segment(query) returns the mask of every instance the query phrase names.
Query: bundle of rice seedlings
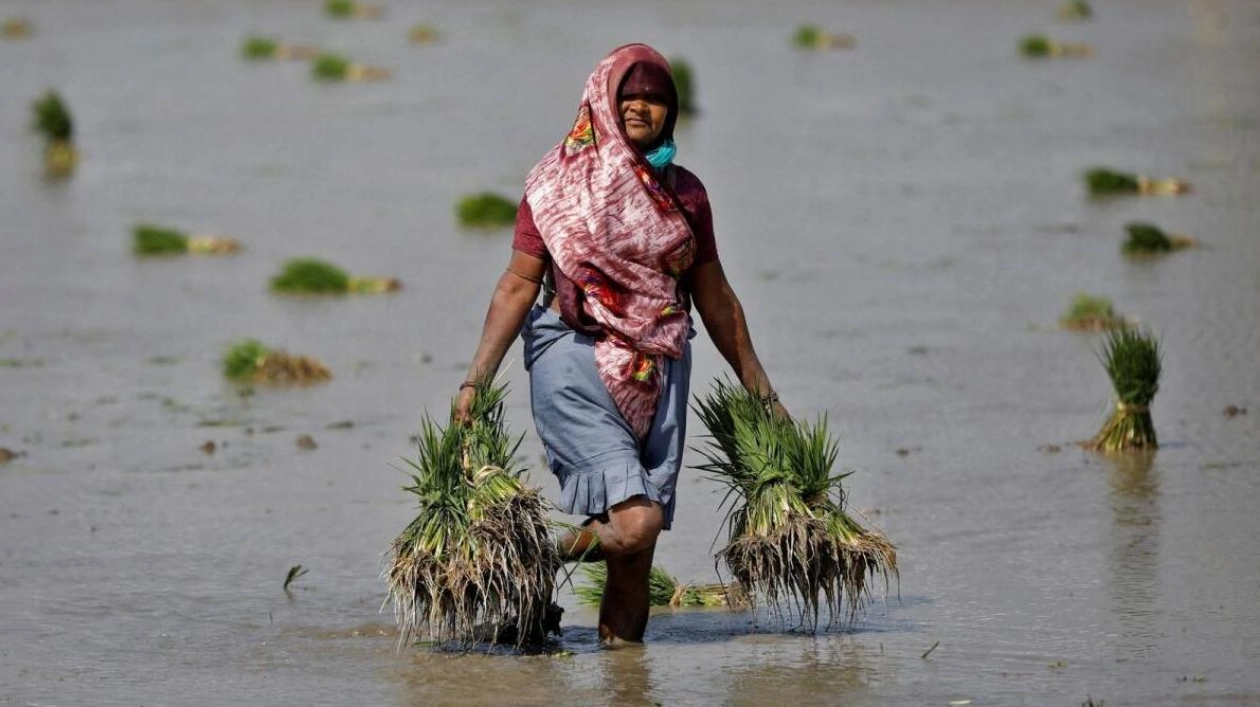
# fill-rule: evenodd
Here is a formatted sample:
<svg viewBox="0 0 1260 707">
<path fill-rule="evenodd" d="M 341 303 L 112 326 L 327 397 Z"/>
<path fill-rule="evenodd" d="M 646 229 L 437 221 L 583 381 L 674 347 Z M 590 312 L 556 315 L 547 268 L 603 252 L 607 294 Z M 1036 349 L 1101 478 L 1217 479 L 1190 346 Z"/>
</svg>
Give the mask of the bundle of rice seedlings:
<svg viewBox="0 0 1260 707">
<path fill-rule="evenodd" d="M 63 100 L 55 90 L 49 90 L 44 96 L 33 102 L 34 128 L 45 137 L 45 151 L 44 158 L 46 175 L 57 178 L 72 175 L 78 160 L 78 154 L 74 144 L 74 128 L 73 119 Z"/>
<path fill-rule="evenodd" d="M 314 59 L 318 54 L 318 50 L 313 47 L 298 45 L 288 45 L 270 37 L 255 35 L 251 35 L 242 42 L 241 51 L 242 57 L 249 60 L 275 60 L 279 61 L 292 60 L 305 61 Z"/>
<path fill-rule="evenodd" d="M 1067 0 L 1060 6 L 1059 13 L 1059 17 L 1064 20 L 1075 21 L 1081 21 L 1091 19 L 1093 15 L 1092 7 L 1087 0 Z"/>
<path fill-rule="evenodd" d="M 409 31 L 408 36 L 410 42 L 418 44 L 426 44 L 435 42 L 440 38 L 440 34 L 435 26 L 425 23 L 421 23 L 413 26 Z"/>
<path fill-rule="evenodd" d="M 1084 44 L 1078 44 L 1062 43 L 1052 39 L 1044 34 L 1033 34 L 1021 38 L 1019 45 L 1020 54 L 1028 58 L 1081 57 L 1086 57 L 1092 55 L 1092 48 Z"/>
<path fill-rule="evenodd" d="M 449 423 L 444 429 L 425 416 L 419 437 L 419 459 L 409 462 L 412 483 L 404 489 L 416 496 L 417 516 L 392 543 L 383 573 L 400 631 L 400 645 L 423 635 L 441 644 L 456 642 L 466 647 L 478 640 L 478 626 L 493 626 L 490 642 L 500 642 L 499 626 L 512 624 L 516 646 L 541 639 L 561 560 L 552 538 L 547 505 L 537 489 L 524 486 L 523 471 L 512 462 L 521 438 L 512 439 L 505 427 L 504 402 L 506 388 L 480 384 L 475 391 L 470 424 Z"/>
<path fill-rule="evenodd" d="M 28 37 L 32 34 L 34 29 L 32 24 L 28 19 L 21 17 L 15 16 L 5 18 L 0 24 L 0 35 L 7 39 L 23 39 Z"/>
<path fill-rule="evenodd" d="M 1085 445 L 1089 448 L 1107 452 L 1134 449 L 1156 449 L 1158 445 L 1149 407 L 1157 392 L 1161 368 L 1161 356 L 1158 343 L 1150 333 L 1126 327 L 1110 333 L 1100 355 L 1113 385 L 1117 399 L 1115 408 L 1096 436 Z"/>
<path fill-rule="evenodd" d="M 137 255 L 165 255 L 189 253 L 200 254 L 229 254 L 238 252 L 241 248 L 239 242 L 231 238 L 202 235 L 190 235 L 178 230 L 149 224 L 139 224 L 133 227 L 133 252 Z"/>
<path fill-rule="evenodd" d="M 232 381 L 274 384 L 304 384 L 325 381 L 331 379 L 331 373 L 323 364 L 312 358 L 289 354 L 282 350 L 272 349 L 255 339 L 243 339 L 230 345 L 222 358 L 223 375 Z"/>
<path fill-rule="evenodd" d="M 514 224 L 516 219 L 518 204 L 498 194 L 490 192 L 484 192 L 462 197 L 456 205 L 456 214 L 460 226 L 487 228 L 509 226 Z"/>
<path fill-rule="evenodd" d="M 851 49 L 856 45 L 856 40 L 852 35 L 844 34 L 829 34 L 816 25 L 810 24 L 804 24 L 798 27 L 793 37 L 793 43 L 797 48 L 810 50 L 827 49 Z"/>
<path fill-rule="evenodd" d="M 316 56 L 312 63 L 312 75 L 317 79 L 325 81 L 363 82 L 381 80 L 389 77 L 390 73 L 388 69 L 368 66 L 352 62 L 340 55 L 326 53 Z"/>
<path fill-rule="evenodd" d="M 662 568 L 654 564 L 649 573 L 649 606 L 678 608 L 727 606 L 733 610 L 749 609 L 749 600 L 736 581 L 729 584 L 718 583 L 693 585 L 681 583 Z M 583 564 L 581 570 L 588 584 L 575 586 L 574 591 L 580 602 L 589 606 L 600 606 L 607 582 L 607 565 L 603 562 Z"/>
<path fill-rule="evenodd" d="M 674 57 L 669 60 L 671 71 L 677 94 L 680 115 L 693 115 L 699 112 L 695 101 L 695 93 L 692 67 L 686 59 L 679 57 Z"/>
<path fill-rule="evenodd" d="M 1129 194 L 1179 195 L 1190 191 L 1190 185 L 1185 181 L 1173 178 L 1155 179 L 1135 174 L 1122 172 L 1103 167 L 1094 167 L 1084 172 L 1084 180 L 1090 196 Z"/>
<path fill-rule="evenodd" d="M 889 576 L 897 576 L 896 549 L 880 532 L 865 528 L 845 511 L 846 499 L 841 480 L 848 474 L 832 474 L 839 446 L 829 435 L 825 416 L 812 425 L 778 416 L 769 401 L 717 380 L 711 393 L 694 407 L 712 436 L 707 450 L 701 450 L 708 462 L 700 467 L 729 488 L 726 496 L 728 543 L 719 554 L 752 603 L 759 594 L 777 611 L 785 599 L 800 610 L 802 622 L 816 627 L 820 608 L 824 605 L 833 621 L 847 602 L 847 619 L 854 619 L 872 593 L 868 581 L 882 576 L 887 591 Z"/>
<path fill-rule="evenodd" d="M 1177 234 L 1169 234 L 1153 224 L 1142 222 L 1130 222 L 1124 226 L 1128 234 L 1128 238 L 1122 246 L 1122 253 L 1132 256 L 1156 255 L 1193 247 L 1198 243 L 1193 237 Z"/>
<path fill-rule="evenodd" d="M 1107 297 L 1093 296 L 1083 292 L 1075 294 L 1069 307 L 1059 319 L 1060 327 L 1067 329 L 1085 331 L 1099 331 L 1127 327 L 1127 321 L 1115 311 L 1112 301 Z"/>
<path fill-rule="evenodd" d="M 324 7 L 326 16 L 338 19 L 354 18 L 367 19 L 373 19 L 380 18 L 383 14 L 382 8 L 378 6 L 359 3 L 354 0 L 326 0 Z"/>
<path fill-rule="evenodd" d="M 379 293 L 395 291 L 401 289 L 401 282 L 393 278 L 367 277 L 352 277 L 344 270 L 328 262 L 311 258 L 299 258 L 287 261 L 281 272 L 273 277 L 270 284 L 273 291 L 284 293 L 328 294 L 365 293 Z"/>
</svg>

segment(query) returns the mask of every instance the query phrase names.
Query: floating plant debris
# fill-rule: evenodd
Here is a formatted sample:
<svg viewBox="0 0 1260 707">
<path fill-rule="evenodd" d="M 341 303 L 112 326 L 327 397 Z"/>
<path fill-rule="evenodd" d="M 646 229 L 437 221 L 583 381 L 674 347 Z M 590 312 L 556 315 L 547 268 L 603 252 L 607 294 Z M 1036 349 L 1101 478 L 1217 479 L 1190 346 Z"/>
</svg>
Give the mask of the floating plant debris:
<svg viewBox="0 0 1260 707">
<path fill-rule="evenodd" d="M 296 580 L 307 574 L 309 570 L 299 564 L 290 568 L 286 575 L 282 589 L 287 592 L 291 583 Z"/>
<path fill-rule="evenodd" d="M 74 122 L 69 110 L 60 96 L 55 90 L 49 90 L 46 94 L 33 102 L 34 128 L 45 138 L 45 174 L 51 178 L 64 178 L 72 175 L 78 160 L 78 153 L 74 143 Z"/>
<path fill-rule="evenodd" d="M 312 75 L 319 80 L 330 81 L 363 82 L 382 80 L 388 78 L 390 74 L 388 69 L 367 66 L 360 64 L 354 63 L 340 55 L 326 53 L 316 56 L 312 63 Z"/>
<path fill-rule="evenodd" d="M 331 378 L 331 373 L 323 364 L 309 357 L 289 354 L 282 350 L 271 349 L 256 339 L 243 339 L 231 345 L 223 357 L 222 366 L 225 377 L 238 382 L 281 384 L 302 384 L 326 381 Z"/>
<path fill-rule="evenodd" d="M 691 65 L 685 58 L 675 57 L 669 60 L 671 71 L 677 94 L 680 115 L 693 115 L 699 112 L 695 101 L 695 90 L 693 72 Z"/>
<path fill-rule="evenodd" d="M 854 619 L 872 594 L 869 581 L 882 576 L 886 590 L 889 578 L 897 574 L 896 547 L 877 531 L 865 528 L 845 511 L 847 498 L 842 486 L 843 473 L 831 473 L 838 454 L 838 444 L 829 435 L 825 416 L 812 425 L 776 415 L 769 402 L 721 381 L 715 381 L 713 389 L 706 398 L 698 398 L 694 408 L 712 435 L 708 449 L 700 450 L 708 462 L 698 467 L 729 488 L 727 510 L 728 543 L 719 554 L 752 603 L 760 595 L 777 611 L 785 600 L 800 610 L 802 623 L 816 627 L 820 608 L 825 606 L 833 620 L 847 603 L 847 618 Z"/>
<path fill-rule="evenodd" d="M 1127 321 L 1116 312 L 1112 300 L 1106 297 L 1090 295 L 1082 292 L 1075 295 L 1067 310 L 1059 319 L 1060 327 L 1067 329 L 1085 331 L 1097 331 L 1127 327 Z"/>
<path fill-rule="evenodd" d="M 551 537 L 548 505 L 537 489 L 524 486 L 523 471 L 512 462 L 521 440 L 507 433 L 504 410 L 505 387 L 480 384 L 476 389 L 469 424 L 452 421 L 443 429 L 426 416 L 421 425 L 418 460 L 406 460 L 412 469 L 411 484 L 403 488 L 414 495 L 418 505 L 416 517 L 392 543 L 383 575 L 400 629 L 400 645 L 424 636 L 440 644 L 455 642 L 467 647 L 477 641 L 477 626 L 492 625 L 491 643 L 502 639 L 498 629 L 505 624 L 514 624 L 513 641 L 519 646 L 543 637 L 556 575 L 563 563 Z"/>
<path fill-rule="evenodd" d="M 1190 191 L 1190 185 L 1185 181 L 1173 178 L 1153 179 L 1145 176 L 1117 171 L 1104 167 L 1094 167 L 1084 172 L 1084 179 L 1087 190 L 1091 196 L 1121 195 L 1126 194 L 1157 195 L 1175 195 L 1184 194 Z"/>
<path fill-rule="evenodd" d="M 489 191 L 462 197 L 456 205 L 456 216 L 460 225 L 466 227 L 490 228 L 510 226 L 515 223 L 518 204 L 498 194 Z"/>
<path fill-rule="evenodd" d="M 797 48 L 811 50 L 840 49 L 853 49 L 856 44 L 856 38 L 848 34 L 832 34 L 825 31 L 819 26 L 812 24 L 804 24 L 799 26 L 793 36 L 792 44 Z"/>
<path fill-rule="evenodd" d="M 311 258 L 299 258 L 287 261 L 281 272 L 271 279 L 271 288 L 274 292 L 317 294 L 379 293 L 398 291 L 401 287 L 401 282 L 393 278 L 351 276 L 344 270 L 328 262 Z"/>
<path fill-rule="evenodd" d="M 199 254 L 231 254 L 240 251 L 241 247 L 238 241 L 225 237 L 202 235 L 190 235 L 176 229 L 148 224 L 140 224 L 133 227 L 133 252 L 137 255 L 166 255 L 190 253 Z"/>
<path fill-rule="evenodd" d="M 1060 6 L 1059 13 L 1060 19 L 1072 21 L 1081 21 L 1093 18 L 1093 11 L 1092 7 L 1087 0 L 1067 0 Z"/>
<path fill-rule="evenodd" d="M 1129 236 L 1122 246 L 1122 252 L 1129 256 L 1157 255 L 1193 247 L 1197 245 L 1197 241 L 1192 237 L 1176 234 L 1169 234 L 1153 224 L 1142 222 L 1130 222 L 1124 226 Z"/>
<path fill-rule="evenodd" d="M 3 38 L 12 40 L 29 38 L 33 33 L 34 29 L 33 24 L 25 18 L 16 16 L 5 18 L 0 24 L 0 34 Z"/>
<path fill-rule="evenodd" d="M 365 19 L 376 19 L 383 16 L 383 9 L 379 6 L 360 3 L 353 0 L 326 0 L 324 6 L 325 14 L 330 17 L 338 19 L 354 18 Z"/>
<path fill-rule="evenodd" d="M 1078 44 L 1062 43 L 1052 39 L 1043 34 L 1034 34 L 1023 37 L 1019 42 L 1019 50 L 1022 55 L 1028 58 L 1083 57 L 1091 56 L 1092 48 L 1085 44 Z"/>
<path fill-rule="evenodd" d="M 410 42 L 417 44 L 427 44 L 437 42 L 440 38 L 440 33 L 434 26 L 426 23 L 421 23 L 412 26 L 408 33 L 408 38 Z"/>
<path fill-rule="evenodd" d="M 1149 407 L 1158 390 L 1161 371 L 1161 356 L 1159 344 L 1150 333 L 1125 327 L 1109 333 L 1100 356 L 1111 380 L 1116 396 L 1115 408 L 1096 436 L 1084 445 L 1089 448 L 1107 452 L 1135 449 L 1156 449 L 1158 445 Z"/>
<path fill-rule="evenodd" d="M 243 58 L 251 60 L 271 60 L 282 61 L 291 60 L 306 61 L 314 59 L 319 53 L 318 49 L 309 46 L 285 44 L 271 37 L 254 35 L 246 38 L 241 44 L 241 54 Z"/>
<path fill-rule="evenodd" d="M 653 565 L 649 575 L 649 606 L 678 608 L 695 607 L 727 607 L 736 610 L 749 608 L 749 599 L 736 583 L 686 584 L 680 582 L 659 566 Z M 574 591 L 581 603 L 591 606 L 597 606 L 601 603 L 607 582 L 607 565 L 603 562 L 583 564 L 581 571 L 588 584 L 575 586 Z"/>
</svg>

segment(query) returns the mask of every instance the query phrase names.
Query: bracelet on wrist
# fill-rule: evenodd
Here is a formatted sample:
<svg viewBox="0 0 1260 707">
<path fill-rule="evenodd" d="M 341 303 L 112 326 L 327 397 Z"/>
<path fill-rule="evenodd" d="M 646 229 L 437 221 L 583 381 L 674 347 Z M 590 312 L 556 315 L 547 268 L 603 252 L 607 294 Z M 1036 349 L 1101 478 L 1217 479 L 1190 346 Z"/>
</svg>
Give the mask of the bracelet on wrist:
<svg viewBox="0 0 1260 707">
<path fill-rule="evenodd" d="M 475 388 L 478 382 L 470 380 L 466 380 L 461 383 L 458 389 L 461 391 L 466 388 Z"/>
</svg>

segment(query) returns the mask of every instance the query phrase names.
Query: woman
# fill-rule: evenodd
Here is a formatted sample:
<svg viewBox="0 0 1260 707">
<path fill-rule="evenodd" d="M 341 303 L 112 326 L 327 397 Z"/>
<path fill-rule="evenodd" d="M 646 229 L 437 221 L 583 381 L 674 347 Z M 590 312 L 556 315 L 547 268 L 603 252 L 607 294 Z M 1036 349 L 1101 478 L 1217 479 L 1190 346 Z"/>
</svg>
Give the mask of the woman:
<svg viewBox="0 0 1260 707">
<path fill-rule="evenodd" d="M 671 526 L 676 481 L 682 462 L 690 371 L 691 303 L 695 305 L 713 341 L 745 387 L 783 409 L 754 350 L 740 303 L 727 280 L 717 256 L 707 195 L 699 179 L 673 162 L 678 100 L 667 60 L 645 44 L 619 47 L 602 60 L 588 80 L 577 119 L 569 135 L 531 170 L 519 212 L 511 259 L 494 292 L 477 350 L 456 402 L 456 418 L 467 421 L 476 383 L 492 379 L 518 331 L 523 337 L 535 425 L 561 487 L 560 509 L 588 517 L 579 529 L 558 541 L 567 560 L 606 560 L 608 580 L 599 615 L 599 634 L 605 645 L 642 641 L 648 618 L 648 577 L 659 532 Z M 543 304 L 533 304 L 545 285 Z"/>
</svg>

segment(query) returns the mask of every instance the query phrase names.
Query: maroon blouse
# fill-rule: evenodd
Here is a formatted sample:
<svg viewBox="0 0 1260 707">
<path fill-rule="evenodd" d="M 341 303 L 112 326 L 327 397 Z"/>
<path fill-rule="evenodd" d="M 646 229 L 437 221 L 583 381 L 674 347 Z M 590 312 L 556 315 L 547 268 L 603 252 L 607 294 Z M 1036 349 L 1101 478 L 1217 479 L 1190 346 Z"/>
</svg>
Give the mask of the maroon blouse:
<svg viewBox="0 0 1260 707">
<path fill-rule="evenodd" d="M 549 256 L 545 243 L 535 226 L 531 206 L 522 198 L 517 215 L 512 249 L 549 261 L 552 280 L 555 284 L 555 296 L 559 301 L 562 319 L 573 329 L 597 337 L 601 332 L 600 326 L 586 315 L 580 304 L 584 293 L 556 267 Z M 695 257 L 691 266 L 683 275 L 680 281 L 685 306 L 689 309 L 692 274 L 697 266 L 719 260 L 712 220 L 712 213 L 706 189 L 698 177 L 684 168 L 674 164 L 674 191 L 696 240 Z"/>
</svg>

